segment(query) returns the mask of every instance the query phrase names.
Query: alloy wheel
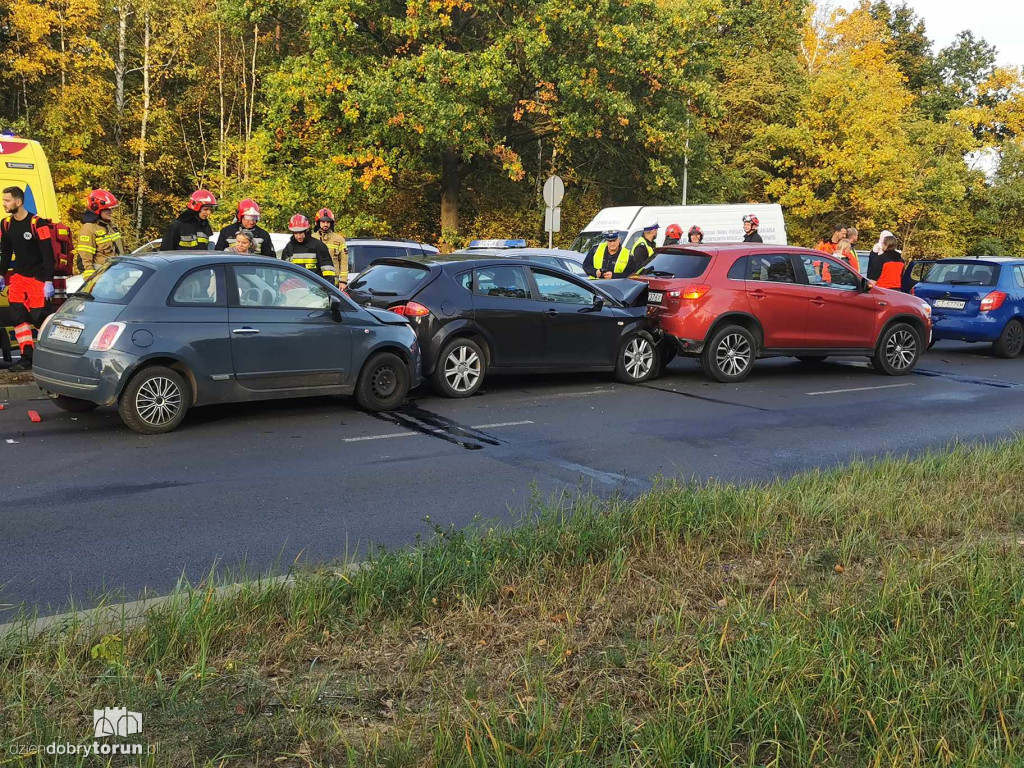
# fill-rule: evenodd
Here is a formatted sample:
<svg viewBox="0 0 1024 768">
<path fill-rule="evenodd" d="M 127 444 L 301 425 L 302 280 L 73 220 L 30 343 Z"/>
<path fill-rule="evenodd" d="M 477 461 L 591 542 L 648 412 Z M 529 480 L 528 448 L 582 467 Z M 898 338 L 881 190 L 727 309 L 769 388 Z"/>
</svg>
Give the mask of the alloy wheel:
<svg viewBox="0 0 1024 768">
<path fill-rule="evenodd" d="M 719 344 L 716 351 L 716 362 L 720 370 L 728 376 L 738 376 L 745 372 L 751 362 L 751 346 L 746 338 L 742 334 L 734 333 L 724 337 Z"/>
<path fill-rule="evenodd" d="M 895 370 L 902 371 L 912 365 L 916 357 L 917 349 L 917 340 L 912 332 L 905 330 L 899 330 L 892 334 L 886 342 L 885 355 L 887 363 Z"/>
<path fill-rule="evenodd" d="M 654 364 L 654 349 L 648 340 L 642 337 L 635 337 L 628 342 L 624 353 L 625 370 L 632 379 L 642 379 L 648 375 Z"/>
<path fill-rule="evenodd" d="M 157 376 L 147 380 L 140 386 L 135 398 L 136 409 L 140 418 L 149 425 L 156 427 L 165 425 L 174 419 L 182 406 L 182 393 L 178 385 L 170 379 L 162 376 Z"/>
<path fill-rule="evenodd" d="M 457 346 L 451 350 L 444 363 L 444 374 L 446 382 L 453 391 L 461 393 L 472 390 L 477 384 L 480 378 L 482 369 L 480 357 L 476 352 L 467 346 Z"/>
</svg>

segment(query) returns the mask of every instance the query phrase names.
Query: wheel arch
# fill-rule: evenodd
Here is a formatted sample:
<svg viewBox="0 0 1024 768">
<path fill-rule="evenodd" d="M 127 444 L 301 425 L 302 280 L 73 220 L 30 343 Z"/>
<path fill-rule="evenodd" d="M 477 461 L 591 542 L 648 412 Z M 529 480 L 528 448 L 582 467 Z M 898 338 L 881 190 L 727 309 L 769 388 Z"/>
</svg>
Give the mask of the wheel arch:
<svg viewBox="0 0 1024 768">
<path fill-rule="evenodd" d="M 125 372 L 121 377 L 117 392 L 118 400 L 131 379 L 144 370 L 156 366 L 164 366 L 182 374 L 185 378 L 190 390 L 190 408 L 194 406 L 198 399 L 198 382 L 193 372 L 187 364 L 179 358 L 167 354 L 161 353 L 140 359 L 137 363 Z"/>
<path fill-rule="evenodd" d="M 718 317 L 710 327 L 704 339 L 704 344 L 708 343 L 715 333 L 724 326 L 734 324 L 743 327 L 753 334 L 758 351 L 764 348 L 764 333 L 763 328 L 759 320 L 751 314 L 743 312 L 728 312 Z"/>
</svg>

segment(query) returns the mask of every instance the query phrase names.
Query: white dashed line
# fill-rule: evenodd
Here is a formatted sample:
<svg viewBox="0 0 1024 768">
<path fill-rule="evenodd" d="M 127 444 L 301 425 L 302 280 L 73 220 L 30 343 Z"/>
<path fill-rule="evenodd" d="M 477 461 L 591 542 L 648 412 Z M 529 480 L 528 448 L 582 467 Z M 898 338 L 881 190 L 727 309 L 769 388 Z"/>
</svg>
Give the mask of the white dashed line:
<svg viewBox="0 0 1024 768">
<path fill-rule="evenodd" d="M 423 434 L 415 431 L 408 431 L 406 432 L 400 432 L 348 438 L 343 438 L 341 442 L 354 442 L 407 437 Z M 533 421 L 525 420 L 520 421 L 496 423 L 470 426 L 471 429 L 488 429 L 533 424 Z"/>
<path fill-rule="evenodd" d="M 895 384 L 864 387 L 842 389 L 804 393 L 807 395 L 812 396 L 865 391 L 916 386 L 914 383 L 902 383 L 900 384 Z"/>
<path fill-rule="evenodd" d="M 522 420 L 524 421 L 519 421 L 496 423 L 490 424 L 474 425 L 470 428 L 474 429 L 483 429 L 515 426 L 532 424 L 535 422 L 528 420 Z"/>
</svg>

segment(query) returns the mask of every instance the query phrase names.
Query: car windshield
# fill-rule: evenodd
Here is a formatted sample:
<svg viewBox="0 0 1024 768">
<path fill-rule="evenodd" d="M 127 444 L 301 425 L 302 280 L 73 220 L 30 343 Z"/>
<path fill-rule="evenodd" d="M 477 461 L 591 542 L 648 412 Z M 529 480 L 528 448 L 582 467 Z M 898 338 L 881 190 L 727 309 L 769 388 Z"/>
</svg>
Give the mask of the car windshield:
<svg viewBox="0 0 1024 768">
<path fill-rule="evenodd" d="M 702 253 L 690 251 L 664 251 L 659 253 L 636 274 L 655 277 L 676 278 L 685 279 L 698 277 L 704 273 L 710 263 L 711 257 Z"/>
<path fill-rule="evenodd" d="M 574 241 L 570 249 L 577 252 L 585 254 L 593 247 L 603 241 L 603 232 L 596 231 L 594 232 L 581 232 Z"/>
<path fill-rule="evenodd" d="M 920 265 L 921 275 L 919 282 L 943 284 L 989 286 L 996 285 L 999 274 L 999 266 L 994 264 L 963 261 L 942 261 Z"/>
<path fill-rule="evenodd" d="M 424 282 L 431 272 L 428 267 L 415 264 L 402 265 L 392 264 L 375 264 L 360 275 L 358 279 L 349 285 L 350 290 L 360 291 L 379 296 L 405 296 L 414 293 Z"/>
<path fill-rule="evenodd" d="M 104 303 L 126 304 L 154 270 L 131 262 L 113 261 L 101 268 L 83 284 L 77 294 L 90 296 L 93 300 Z"/>
</svg>

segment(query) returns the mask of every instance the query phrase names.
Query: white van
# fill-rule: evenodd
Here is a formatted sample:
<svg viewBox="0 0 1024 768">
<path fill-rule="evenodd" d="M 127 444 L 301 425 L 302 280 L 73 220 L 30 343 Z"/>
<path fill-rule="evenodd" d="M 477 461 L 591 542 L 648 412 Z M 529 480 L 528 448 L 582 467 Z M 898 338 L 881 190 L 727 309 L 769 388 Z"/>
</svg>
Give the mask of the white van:
<svg viewBox="0 0 1024 768">
<path fill-rule="evenodd" d="M 686 241 L 687 231 L 695 224 L 704 231 L 704 243 L 729 243 L 742 242 L 743 236 L 742 217 L 753 213 L 759 220 L 759 231 L 765 243 L 784 245 L 788 244 L 782 208 L 777 204 L 731 204 L 725 205 L 658 206 L 627 206 L 602 209 L 577 237 L 572 246 L 572 250 L 584 253 L 601 240 L 603 233 L 609 230 L 617 230 L 624 233 L 626 247 L 630 248 L 642 234 L 641 228 L 655 221 L 660 225 L 656 242 L 660 246 L 664 241 L 669 224 L 678 224 L 682 230 L 682 242 Z"/>
</svg>

